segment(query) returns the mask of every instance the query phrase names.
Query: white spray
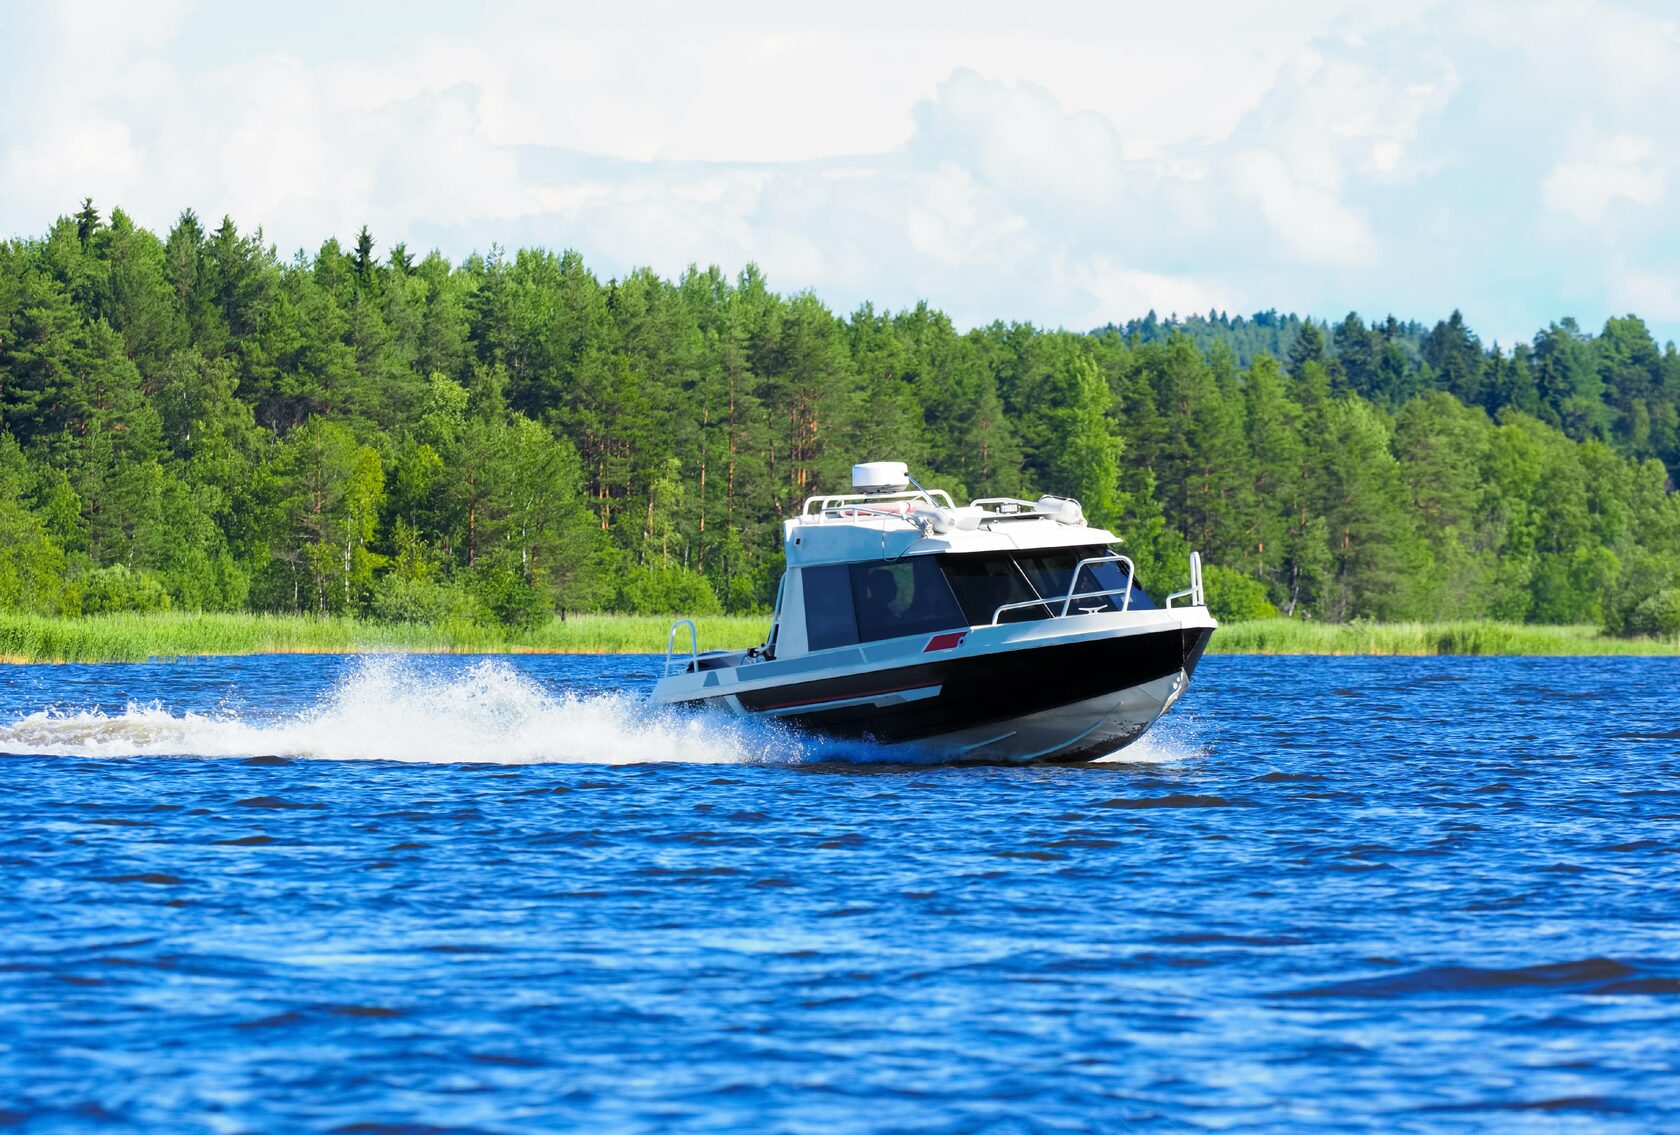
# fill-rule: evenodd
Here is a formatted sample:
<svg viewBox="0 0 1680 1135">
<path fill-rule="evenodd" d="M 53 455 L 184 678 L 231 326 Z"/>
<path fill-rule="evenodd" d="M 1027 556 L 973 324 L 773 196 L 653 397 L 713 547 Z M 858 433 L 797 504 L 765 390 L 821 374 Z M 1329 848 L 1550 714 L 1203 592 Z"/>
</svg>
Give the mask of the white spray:
<svg viewBox="0 0 1680 1135">
<path fill-rule="evenodd" d="M 485 661 L 452 673 L 402 658 L 358 661 L 312 708 L 289 714 L 173 712 L 159 704 L 131 704 L 124 712 L 41 710 L 0 726 L 0 753 L 105 757 L 138 756 L 246 757 L 260 755 L 345 760 L 526 763 L 571 762 L 622 764 L 675 761 L 721 763 L 800 760 L 804 756 L 797 737 L 725 715 L 663 711 L 632 695 L 557 693 L 503 661 Z"/>
</svg>

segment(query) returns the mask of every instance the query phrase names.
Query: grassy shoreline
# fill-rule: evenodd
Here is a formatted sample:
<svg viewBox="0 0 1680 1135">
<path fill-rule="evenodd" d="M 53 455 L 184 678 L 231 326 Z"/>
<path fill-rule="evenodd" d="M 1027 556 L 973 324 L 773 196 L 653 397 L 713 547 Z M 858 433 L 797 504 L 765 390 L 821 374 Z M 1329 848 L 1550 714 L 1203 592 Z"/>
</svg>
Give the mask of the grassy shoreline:
<svg viewBox="0 0 1680 1135">
<path fill-rule="evenodd" d="M 170 612 L 61 618 L 0 614 L 0 662 L 135 662 L 182 657 L 279 653 L 663 653 L 672 620 L 663 616 L 573 615 L 525 633 L 466 623 L 428 624 L 388 624 L 346 618 L 249 614 L 194 614 Z M 696 619 L 702 649 L 746 647 L 763 641 L 768 629 L 768 616 L 711 616 Z M 686 631 L 677 649 L 687 650 Z"/>
<path fill-rule="evenodd" d="M 1537 625 L 1468 620 L 1437 623 L 1369 623 L 1329 624 L 1279 618 L 1223 625 L 1210 642 L 1209 652 L 1233 654 L 1406 655 L 1412 656 L 1467 655 L 1575 656 L 1586 655 L 1680 655 L 1680 643 L 1674 640 L 1622 639 L 1605 636 L 1598 627 Z"/>
<path fill-rule="evenodd" d="M 270 615 L 165 613 L 61 618 L 0 614 L 0 662 L 138 662 L 200 656 L 276 653 L 663 653 L 671 620 L 661 616 L 575 615 L 526 633 L 468 624 L 384 624 L 352 619 Z M 1222 626 L 1209 646 L 1212 653 L 1374 655 L 1680 655 L 1676 641 L 1608 639 L 1592 627 L 1533 626 L 1490 622 L 1423 624 L 1328 624 L 1276 619 Z M 762 642 L 769 624 L 765 616 L 714 616 L 697 619 L 701 649 L 737 649 Z M 677 649 L 687 649 L 685 634 Z"/>
</svg>

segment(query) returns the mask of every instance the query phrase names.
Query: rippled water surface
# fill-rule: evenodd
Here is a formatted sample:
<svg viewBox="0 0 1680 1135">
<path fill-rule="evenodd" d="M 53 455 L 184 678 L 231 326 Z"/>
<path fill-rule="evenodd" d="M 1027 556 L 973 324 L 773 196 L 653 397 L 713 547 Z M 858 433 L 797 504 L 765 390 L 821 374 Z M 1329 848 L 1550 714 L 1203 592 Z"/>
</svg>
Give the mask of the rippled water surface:
<svg viewBox="0 0 1680 1135">
<path fill-rule="evenodd" d="M 378 661 L 285 657 L 132 666 L 0 667 L 0 1033 L 0 1124 L 33 1131 L 1111 1131 L 1115 1130 L 1644 1131 L 1680 1129 L 1680 660 L 1207 658 L 1189 695 L 1161 729 L 1111 763 L 1063 770 L 910 765 L 711 717 L 658 717 L 640 703 L 654 664 L 647 658 Z"/>
</svg>

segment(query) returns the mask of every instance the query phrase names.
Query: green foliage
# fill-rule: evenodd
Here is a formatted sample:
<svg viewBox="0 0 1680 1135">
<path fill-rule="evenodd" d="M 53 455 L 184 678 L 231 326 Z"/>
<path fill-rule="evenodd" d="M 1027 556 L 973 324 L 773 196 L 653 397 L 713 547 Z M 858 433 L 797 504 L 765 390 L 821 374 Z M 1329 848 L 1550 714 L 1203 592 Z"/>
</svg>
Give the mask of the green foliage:
<svg viewBox="0 0 1680 1135">
<path fill-rule="evenodd" d="M 376 620 L 389 623 L 420 624 L 443 624 L 458 621 L 471 623 L 481 612 L 472 599 L 461 587 L 427 578 L 420 578 L 391 572 L 384 575 L 375 583 L 369 603 L 369 614 Z"/>
<path fill-rule="evenodd" d="M 1628 621 L 1628 628 L 1632 633 L 1656 636 L 1680 636 L 1680 588 L 1670 588 L 1655 593 L 1644 600 L 1635 608 Z"/>
<path fill-rule="evenodd" d="M 709 582 L 697 573 L 677 567 L 632 567 L 625 571 L 611 605 L 611 610 L 632 614 L 719 614 L 723 608 Z"/>
<path fill-rule="evenodd" d="M 132 612 L 142 613 L 164 611 L 171 607 L 172 599 L 158 578 L 144 571 L 133 571 L 121 563 L 92 570 L 81 583 L 81 610 L 83 614 L 93 615 Z"/>
<path fill-rule="evenodd" d="M 512 630 L 529 630 L 545 623 L 554 615 L 547 596 L 527 578 L 516 562 L 503 557 L 482 561 L 473 567 L 466 576 L 467 590 L 480 608 L 497 623 Z"/>
<path fill-rule="evenodd" d="M 1267 591 L 1264 584 L 1233 569 L 1214 564 L 1204 567 L 1204 587 L 1209 608 L 1212 614 L 1222 622 L 1238 622 L 1279 617 L 1279 610 L 1267 597 Z"/>
<path fill-rule="evenodd" d="M 54 543 L 39 519 L 24 508 L 16 499 L 0 494 L 0 610 L 50 614 L 60 610 L 65 600 L 65 557 L 63 551 Z"/>
<path fill-rule="evenodd" d="M 1041 460 L 1045 483 L 1058 486 L 1058 492 L 1079 498 L 1091 523 L 1103 527 L 1117 521 L 1122 503 L 1119 493 L 1121 443 L 1110 414 L 1111 393 L 1091 359 L 1075 357 L 1051 372 L 1041 383 L 1036 395 L 1046 402 L 1041 411 L 1046 440 Z"/>
<path fill-rule="evenodd" d="M 812 294 L 776 295 L 758 270 L 690 269 L 674 282 L 643 269 L 603 282 L 572 252 L 495 249 L 459 264 L 380 245 L 368 229 L 284 261 L 257 231 L 184 213 L 163 239 L 88 200 L 38 238 L 0 242 L 0 609 L 34 613 L 258 610 L 333 619 L 373 617 L 392 627 L 482 627 L 504 637 L 540 634 L 554 612 L 767 612 L 781 571 L 781 522 L 811 493 L 842 488 L 854 460 L 907 459 L 924 482 L 980 495 L 1070 494 L 1117 533 L 1152 591 L 1182 587 L 1191 546 L 1204 552 L 1215 609 L 1234 621 L 1282 611 L 1303 622 L 1467 618 L 1596 624 L 1622 634 L 1660 633 L 1680 566 L 1680 355 L 1632 315 L 1610 319 L 1596 336 L 1564 319 L 1508 351 L 1486 348 L 1458 311 L 1433 327 L 1350 315 L 1333 325 L 1274 312 L 1145 319 L 1088 335 L 1000 323 L 961 332 L 930 306 L 838 316 Z"/>
</svg>

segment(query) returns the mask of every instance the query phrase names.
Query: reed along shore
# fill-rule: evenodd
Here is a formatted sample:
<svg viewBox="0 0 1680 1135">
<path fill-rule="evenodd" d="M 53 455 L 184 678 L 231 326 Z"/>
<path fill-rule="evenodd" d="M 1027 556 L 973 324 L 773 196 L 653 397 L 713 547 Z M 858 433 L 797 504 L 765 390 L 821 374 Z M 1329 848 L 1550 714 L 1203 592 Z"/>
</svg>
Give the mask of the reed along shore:
<svg viewBox="0 0 1680 1135">
<path fill-rule="evenodd" d="M 59 617 L 0 614 L 0 661 L 15 663 L 56 662 L 140 662 L 198 656 L 280 653 L 663 653 L 672 621 L 666 617 L 601 614 L 573 615 L 524 632 L 470 623 L 384 623 L 346 618 L 281 615 L 168 613 Z M 1549 626 L 1477 621 L 1441 623 L 1323 623 L 1283 618 L 1225 624 L 1213 636 L 1210 653 L 1369 655 L 1680 655 L 1680 641 L 1613 638 L 1589 626 Z M 709 616 L 696 619 L 700 649 L 740 649 L 762 642 L 769 626 L 766 616 Z M 679 632 L 678 652 L 687 650 L 687 632 Z"/>
</svg>

